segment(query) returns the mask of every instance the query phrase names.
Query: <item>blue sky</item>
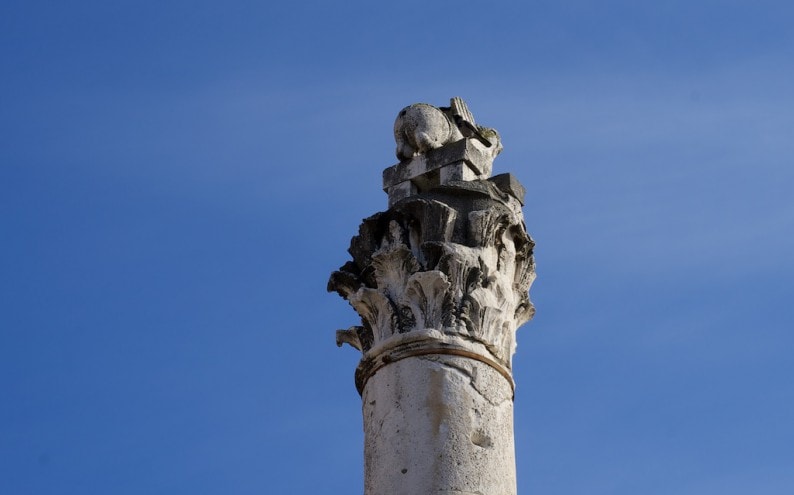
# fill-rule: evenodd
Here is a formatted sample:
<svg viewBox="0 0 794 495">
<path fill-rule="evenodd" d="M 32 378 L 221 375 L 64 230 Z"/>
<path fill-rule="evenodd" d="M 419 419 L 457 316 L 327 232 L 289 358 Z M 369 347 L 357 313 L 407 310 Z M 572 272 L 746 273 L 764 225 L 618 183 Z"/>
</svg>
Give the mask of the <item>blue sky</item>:
<svg viewBox="0 0 794 495">
<path fill-rule="evenodd" d="M 526 222 L 537 243 L 538 278 L 531 292 L 538 316 L 519 331 L 515 370 L 519 493 L 572 494 L 790 494 L 794 481 L 794 308 L 794 199 L 794 9 L 789 2 L 689 1 L 645 2 L 283 2 L 9 1 L 0 12 L 0 494 L 345 494 L 362 492 L 361 403 L 353 385 L 356 351 L 334 347 L 334 331 L 356 323 L 356 315 L 343 300 L 324 291 L 329 273 L 349 259 L 345 250 L 361 219 L 386 208 L 380 172 L 395 162 L 391 125 L 398 110 L 414 101 L 444 105 L 452 95 L 465 97 L 478 122 L 499 129 L 506 149 L 495 162 L 495 173 L 512 172 L 527 186 Z"/>
</svg>

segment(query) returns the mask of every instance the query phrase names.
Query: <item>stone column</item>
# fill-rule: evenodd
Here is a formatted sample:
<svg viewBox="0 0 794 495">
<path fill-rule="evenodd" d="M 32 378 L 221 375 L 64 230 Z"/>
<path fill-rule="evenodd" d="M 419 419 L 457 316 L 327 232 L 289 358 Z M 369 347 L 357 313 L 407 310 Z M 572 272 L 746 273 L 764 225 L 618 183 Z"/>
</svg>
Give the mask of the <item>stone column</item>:
<svg viewBox="0 0 794 495">
<path fill-rule="evenodd" d="M 501 148 L 494 130 L 474 126 L 470 113 L 467 121 L 479 134 L 427 148 L 416 146 L 413 155 L 384 171 L 384 188 L 390 195 L 390 208 L 364 220 L 349 249 L 353 259 L 331 275 L 328 288 L 345 297 L 361 317 L 361 325 L 337 332 L 337 344 L 348 343 L 364 353 L 355 373 L 355 384 L 362 397 L 365 438 L 365 495 L 514 495 L 516 491 L 513 427 L 514 384 L 511 369 L 516 329 L 534 314 L 527 292 L 534 278 L 533 243 L 526 231 L 521 213 L 524 189 L 509 173 L 489 178 L 492 161 Z M 394 132 L 405 132 L 399 118 Z"/>
</svg>

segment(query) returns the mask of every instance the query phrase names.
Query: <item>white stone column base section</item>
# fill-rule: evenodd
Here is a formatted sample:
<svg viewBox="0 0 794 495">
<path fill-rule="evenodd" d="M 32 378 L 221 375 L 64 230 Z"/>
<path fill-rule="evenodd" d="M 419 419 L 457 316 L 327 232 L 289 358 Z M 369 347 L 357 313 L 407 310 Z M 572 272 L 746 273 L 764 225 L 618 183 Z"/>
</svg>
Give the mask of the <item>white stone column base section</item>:
<svg viewBox="0 0 794 495">
<path fill-rule="evenodd" d="M 367 381 L 362 395 L 365 438 L 365 495 L 432 495 L 441 494 L 516 495 L 516 488 L 513 430 L 513 391 L 511 383 L 493 367 L 479 361 L 464 357 L 444 355 L 426 355 L 402 359 L 382 367 Z"/>
</svg>

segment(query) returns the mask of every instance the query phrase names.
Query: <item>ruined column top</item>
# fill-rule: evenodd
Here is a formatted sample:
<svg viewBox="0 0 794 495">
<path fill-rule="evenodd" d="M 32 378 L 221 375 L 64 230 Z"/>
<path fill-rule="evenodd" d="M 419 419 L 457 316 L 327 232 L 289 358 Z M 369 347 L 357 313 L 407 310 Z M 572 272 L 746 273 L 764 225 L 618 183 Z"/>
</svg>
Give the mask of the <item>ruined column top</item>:
<svg viewBox="0 0 794 495">
<path fill-rule="evenodd" d="M 526 190 L 510 173 L 491 177 L 493 159 L 502 150 L 497 131 L 476 125 L 464 102 L 454 97 L 449 108 L 439 108 L 424 104 L 413 104 L 400 111 L 394 127 L 399 163 L 384 170 L 384 190 L 389 194 L 389 208 L 364 220 L 349 249 L 352 259 L 331 275 L 327 289 L 345 297 L 361 318 L 361 324 L 337 331 L 337 344 L 350 344 L 364 353 L 356 373 L 356 388 L 362 393 L 369 378 L 389 363 L 416 356 L 453 354 L 482 362 L 499 372 L 512 385 L 511 359 L 515 349 L 515 330 L 532 317 L 534 310 L 527 293 L 534 278 L 533 241 L 526 231 L 521 208 Z"/>
<path fill-rule="evenodd" d="M 348 344 L 362 353 L 355 374 L 355 386 L 361 396 L 364 425 L 365 495 L 461 494 L 516 495 L 513 425 L 514 383 L 512 361 L 516 348 L 516 330 L 535 315 L 528 291 L 535 277 L 534 242 L 526 230 L 522 209 L 524 189 L 511 174 L 491 175 L 493 161 L 502 148 L 497 131 L 477 125 L 462 99 L 453 97 L 448 108 L 419 103 L 401 110 L 394 125 L 398 163 L 383 172 L 383 186 L 389 197 L 389 208 L 363 220 L 348 249 L 351 259 L 331 274 L 327 288 L 345 298 L 359 316 L 360 323 L 336 331 L 337 345 Z"/>
</svg>

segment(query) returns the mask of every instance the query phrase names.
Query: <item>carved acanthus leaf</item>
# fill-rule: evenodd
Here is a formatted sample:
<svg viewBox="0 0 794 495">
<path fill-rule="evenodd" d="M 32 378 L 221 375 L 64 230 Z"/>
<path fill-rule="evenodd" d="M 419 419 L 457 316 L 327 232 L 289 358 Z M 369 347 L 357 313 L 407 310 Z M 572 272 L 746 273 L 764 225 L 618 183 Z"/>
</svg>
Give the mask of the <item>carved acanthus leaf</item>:
<svg viewBox="0 0 794 495">
<path fill-rule="evenodd" d="M 341 329 L 336 331 L 336 342 L 338 347 L 340 347 L 346 343 L 361 351 L 364 350 L 360 337 L 361 333 L 365 330 L 360 326 L 353 326 L 346 329 Z"/>
<path fill-rule="evenodd" d="M 376 343 L 389 337 L 392 333 L 392 329 L 397 326 L 397 315 L 392 301 L 377 289 L 362 288 L 347 299 L 353 307 L 359 314 L 367 327 L 371 329 L 373 333 L 373 340 Z"/>
<path fill-rule="evenodd" d="M 468 216 L 469 222 L 469 234 L 472 240 L 473 245 L 482 247 L 494 245 L 500 238 L 500 231 L 506 228 L 510 225 L 510 212 L 505 208 L 493 208 L 495 209 L 471 211 Z"/>
<path fill-rule="evenodd" d="M 338 271 L 333 272 L 328 283 L 328 291 L 334 291 L 344 298 L 347 299 L 353 294 L 358 291 L 363 284 L 356 274 L 350 271 L 352 263 L 348 263 Z"/>
<path fill-rule="evenodd" d="M 427 271 L 413 274 L 409 280 L 405 291 L 400 300 L 400 304 L 409 307 L 414 317 L 414 323 L 417 328 L 426 328 L 441 329 L 444 325 L 445 308 L 449 307 L 449 300 L 452 295 L 449 290 L 451 285 L 445 274 L 439 271 Z"/>
<path fill-rule="evenodd" d="M 382 249 L 373 254 L 371 265 L 374 271 L 374 276 L 378 289 L 382 290 L 386 295 L 394 300 L 403 292 L 406 286 L 408 278 L 413 274 L 419 271 L 421 267 L 415 257 L 407 247 L 403 245 L 396 245 L 386 249 Z"/>
</svg>

